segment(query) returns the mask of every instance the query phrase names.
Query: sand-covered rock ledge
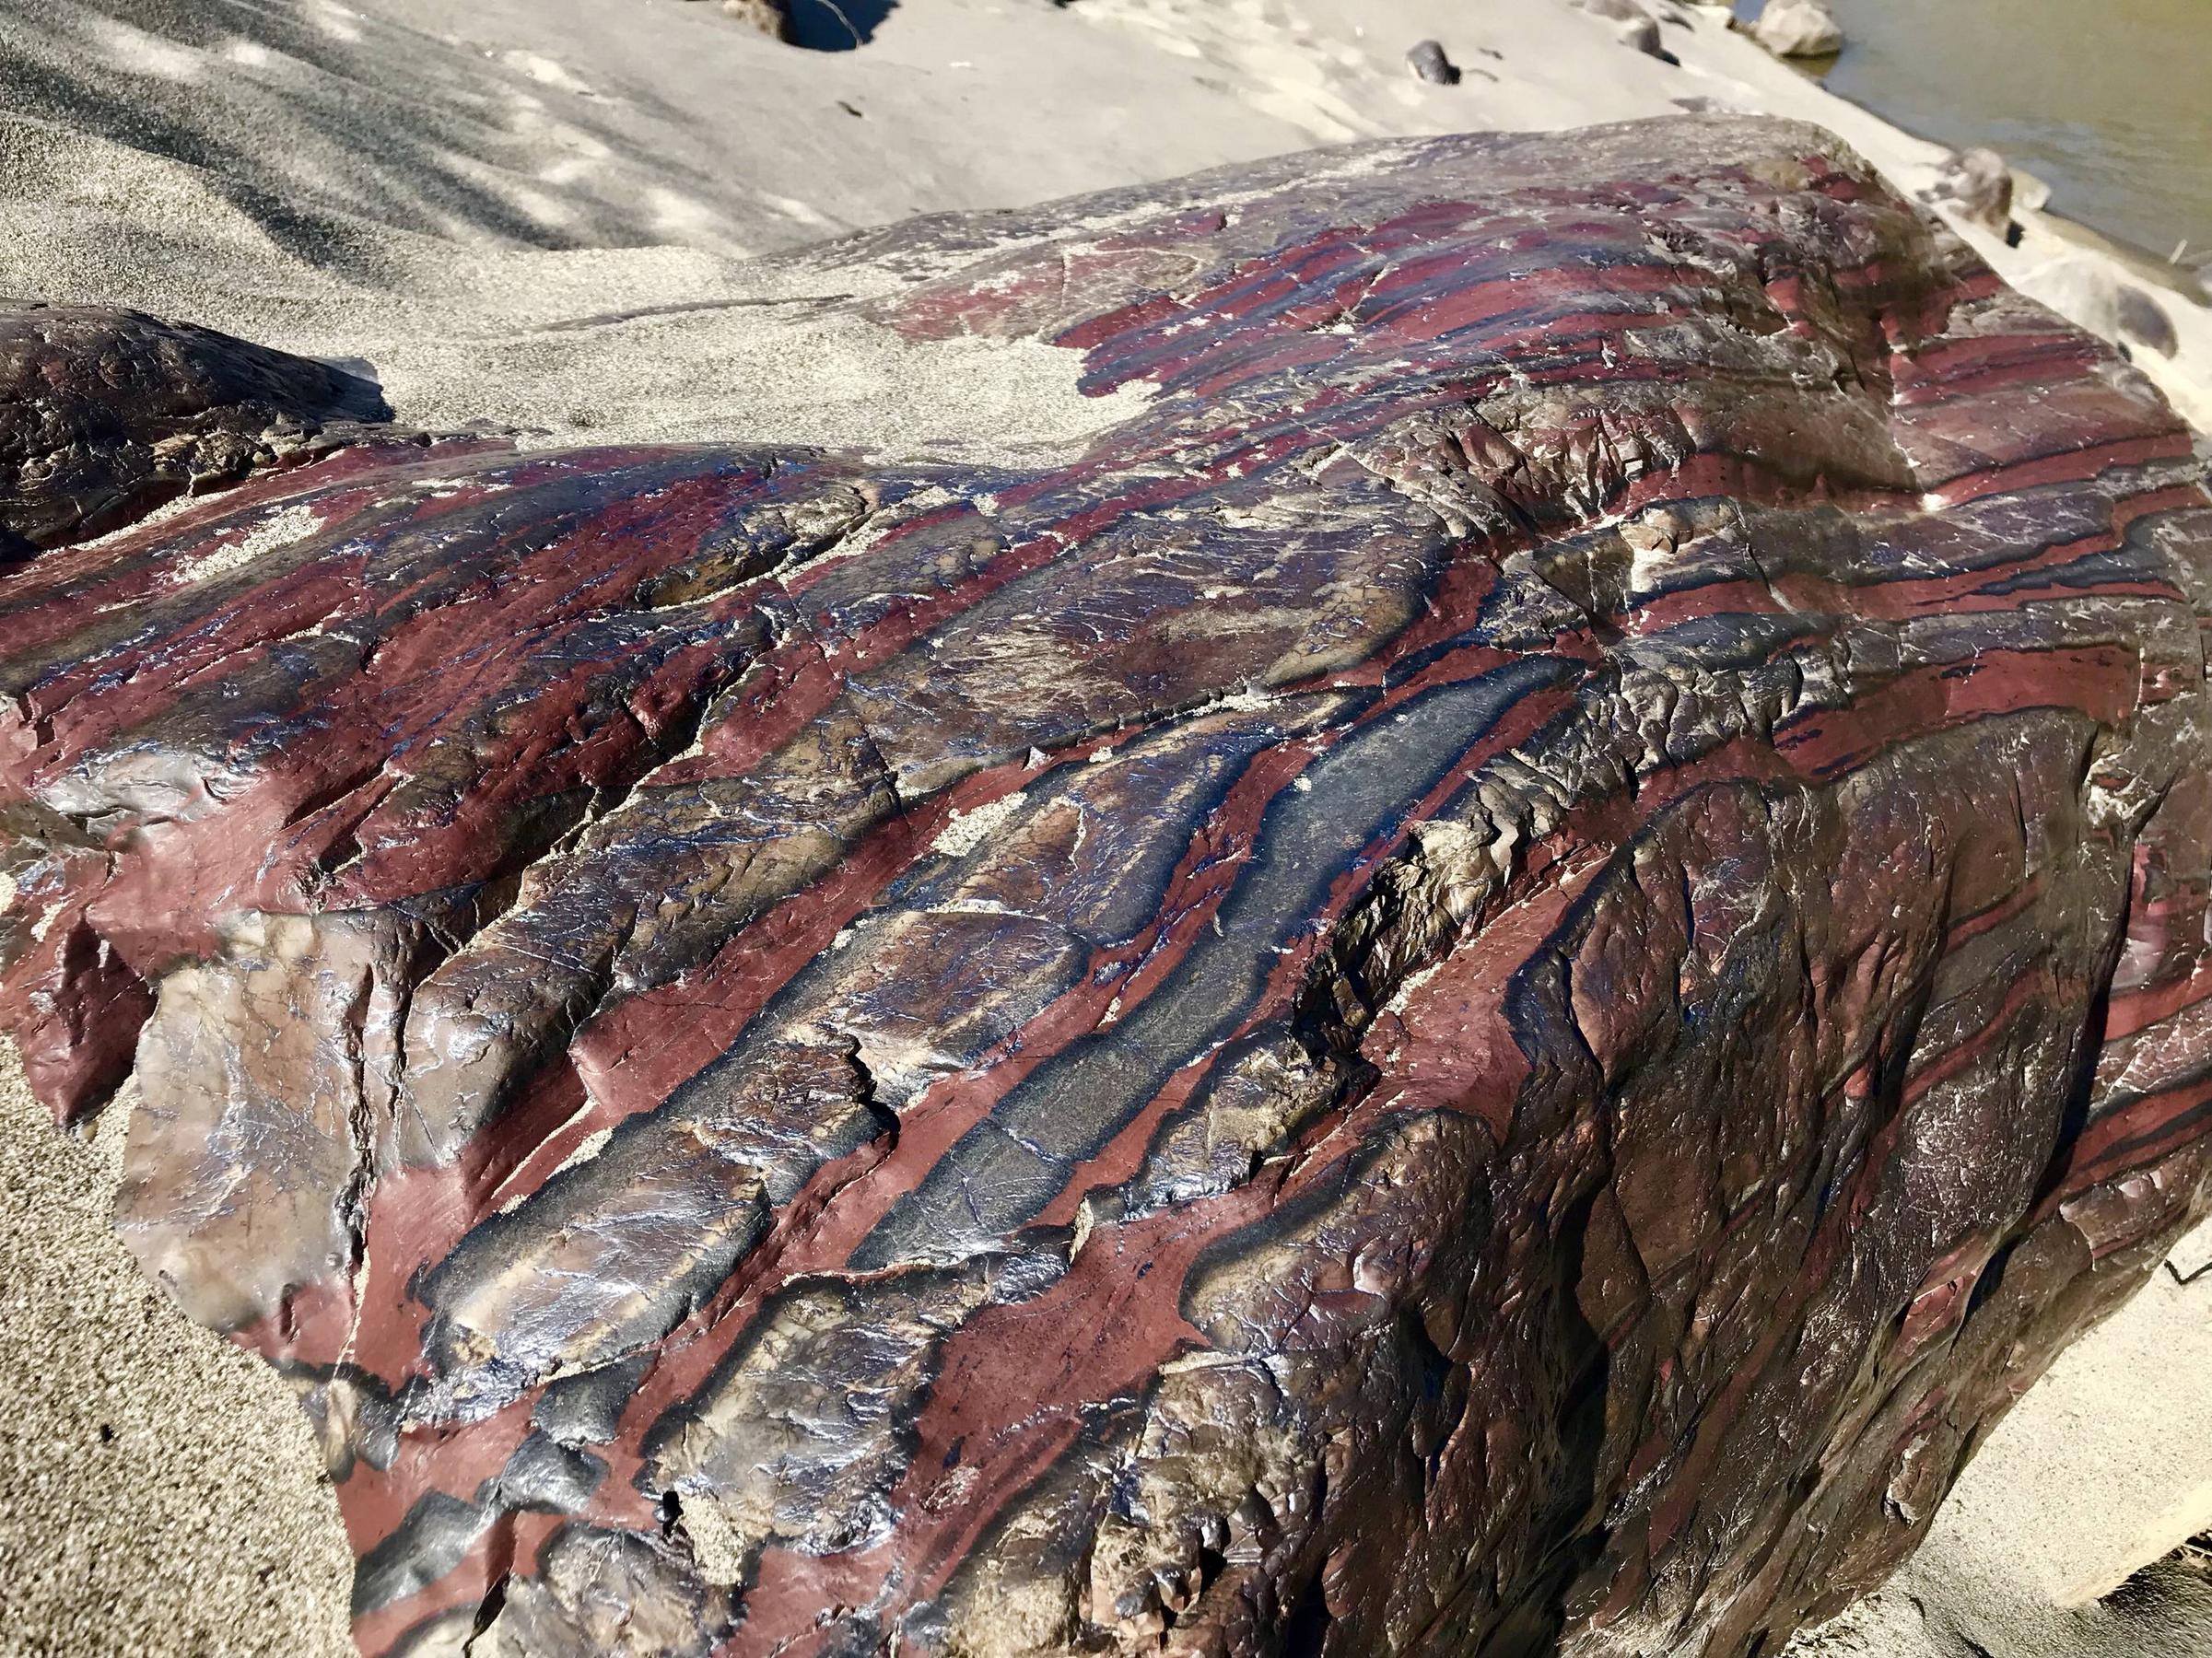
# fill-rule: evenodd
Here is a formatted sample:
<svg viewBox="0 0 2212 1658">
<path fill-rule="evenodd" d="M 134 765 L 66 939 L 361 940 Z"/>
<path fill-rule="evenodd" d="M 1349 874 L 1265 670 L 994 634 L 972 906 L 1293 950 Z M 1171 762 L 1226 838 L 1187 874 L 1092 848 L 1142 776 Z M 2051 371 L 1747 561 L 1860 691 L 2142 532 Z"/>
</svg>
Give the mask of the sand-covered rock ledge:
<svg viewBox="0 0 2212 1658">
<path fill-rule="evenodd" d="M 870 296 L 843 289 L 828 302 L 799 265 L 755 259 L 927 211 L 996 209 L 1363 137 L 1487 129 L 1548 129 L 1701 110 L 1776 111 L 1833 128 L 1910 194 L 1935 189 L 1946 155 L 1839 101 L 1726 27 L 1721 11 L 1656 6 L 1667 59 L 1620 43 L 1617 24 L 1554 0 L 1259 0 L 1233 7 L 1191 0 L 907 0 L 857 53 L 790 48 L 681 0 L 486 0 L 462 10 L 424 0 L 197 6 L 187 0 L 29 0 L 0 14 L 0 293 L 144 308 L 373 375 L 403 423 L 509 427 L 521 448 L 738 438 L 1020 468 L 1139 416 L 1152 392 L 1141 381 L 1086 396 L 1071 354 L 1029 341 L 912 342 L 854 316 Z M 291 1387 L 169 1311 L 108 1232 L 124 1111 L 111 1110 L 84 1144 L 61 1144 L 0 1061 L 2 1345 L 23 1356 L 0 1430 L 0 1652 L 340 1655 L 351 1566 L 330 1491 Z M 2206 1598 L 2186 1568 L 2150 1565 L 2183 1540 L 2211 1481 L 2212 1400 L 2189 1369 L 2212 1308 L 2201 1240 L 2131 1309 L 2086 1340 L 2007 1420 L 1893 1589 L 1804 1642 L 1822 1657 L 2182 1658 L 2206 1628 Z M 2023 206 L 2017 247 L 1984 227 L 1954 227 L 2005 277 L 2118 344 L 2200 429 L 2212 419 L 2212 323 L 2196 299 L 2083 233 Z M 2145 291 L 2172 326 L 2171 355 L 2129 333 L 2118 294 Z M 1433 37 L 1463 73 L 1448 87 L 1410 74 L 1406 48 Z"/>
</svg>

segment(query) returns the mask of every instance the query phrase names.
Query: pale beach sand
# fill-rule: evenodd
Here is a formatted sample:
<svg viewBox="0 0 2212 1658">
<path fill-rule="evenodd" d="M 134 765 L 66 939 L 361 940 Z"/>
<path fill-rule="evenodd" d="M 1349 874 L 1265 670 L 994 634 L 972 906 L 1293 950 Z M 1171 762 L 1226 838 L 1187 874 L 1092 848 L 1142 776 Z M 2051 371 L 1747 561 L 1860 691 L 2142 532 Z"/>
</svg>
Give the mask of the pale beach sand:
<svg viewBox="0 0 2212 1658">
<path fill-rule="evenodd" d="M 29 1095 L 11 1045 L 0 1044 L 0 1347 L 7 1355 L 7 1384 L 0 1404 L 0 1652 L 34 1658 L 335 1658 L 351 1651 L 345 1622 L 352 1566 L 330 1488 L 291 1389 L 268 1367 L 184 1318 L 136 1268 L 108 1224 L 121 1148 L 122 1112 L 91 1144 L 62 1137 Z"/>
<path fill-rule="evenodd" d="M 1843 102 L 1726 28 L 1724 10 L 1654 5 L 1673 64 L 1618 43 L 1612 25 L 1553 0 L 906 0 L 857 52 L 816 53 L 772 42 L 685 0 L 14 0 L 0 10 L 0 294 L 137 306 L 300 352 L 371 363 L 402 420 L 442 428 L 479 419 L 559 442 L 725 436 L 991 457 L 1027 441 L 1066 443 L 1120 414 L 1076 393 L 1074 355 L 970 342 L 933 349 L 926 378 L 887 331 L 805 310 L 762 329 L 761 304 L 803 298 L 750 259 L 921 212 L 1002 207 L 1371 135 L 1560 126 L 1709 109 L 1774 111 L 1831 126 L 1912 193 L 1926 188 L 1948 154 Z M 120 1120 L 86 1146 L 58 1136 L 26 1097 L 11 1056 L 0 1061 L 0 1338 L 16 1378 L 0 1416 L 0 1653 L 344 1654 L 347 1553 L 303 1422 L 280 1378 L 169 1312 L 106 1229 Z M 1800 1645 L 1805 1658 L 2197 1658 L 2212 1653 L 2212 1586 L 2170 1554 L 2212 1516 L 2212 1273 L 2183 1285 L 2179 1268 L 2065 1358 L 1990 1442 L 1917 1559 L 1885 1594 Z M 2064 222 L 2022 210 L 2020 246 L 1966 231 L 2003 274 L 2091 327 L 2112 332 L 2113 284 L 2158 281 Z M 2212 426 L 2212 311 L 2179 288 L 2157 290 L 2179 349 L 2135 356 L 2200 427 Z M 1465 72 L 1457 87 L 1415 80 L 1404 52 L 1434 37 Z"/>
</svg>

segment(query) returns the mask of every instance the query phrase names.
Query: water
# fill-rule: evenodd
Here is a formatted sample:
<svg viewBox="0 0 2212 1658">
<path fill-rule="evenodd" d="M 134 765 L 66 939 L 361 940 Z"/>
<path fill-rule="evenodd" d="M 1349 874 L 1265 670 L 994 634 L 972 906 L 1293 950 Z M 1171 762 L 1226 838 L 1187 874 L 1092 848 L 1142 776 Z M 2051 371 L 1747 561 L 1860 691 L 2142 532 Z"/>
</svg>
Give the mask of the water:
<svg viewBox="0 0 2212 1658">
<path fill-rule="evenodd" d="M 2051 208 L 2163 257 L 2184 237 L 2196 252 L 2212 252 L 2212 0 L 1830 0 L 1849 43 L 1823 77 L 1834 91 L 1910 130 L 1958 148 L 1985 143 L 2052 186 Z"/>
</svg>

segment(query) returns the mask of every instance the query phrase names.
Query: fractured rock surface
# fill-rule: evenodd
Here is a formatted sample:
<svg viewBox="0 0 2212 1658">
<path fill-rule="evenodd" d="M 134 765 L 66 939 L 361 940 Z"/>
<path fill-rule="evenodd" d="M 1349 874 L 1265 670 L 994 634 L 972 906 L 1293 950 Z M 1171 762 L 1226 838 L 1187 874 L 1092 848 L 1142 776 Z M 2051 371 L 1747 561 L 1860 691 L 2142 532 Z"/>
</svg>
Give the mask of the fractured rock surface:
<svg viewBox="0 0 2212 1658">
<path fill-rule="evenodd" d="M 150 1273 L 306 1389 L 358 1555 L 356 1633 L 367 1653 L 1293 1653 L 1757 1654 L 1874 1582 L 1910 1550 L 1975 1442 L 2073 1334 L 2123 1298 L 2208 1200 L 2211 500 L 2188 434 L 2132 369 L 1997 282 L 1812 128 L 1685 121 L 1557 136 L 1387 143 L 1015 214 L 916 220 L 803 255 L 826 297 L 860 264 L 903 277 L 866 314 L 911 338 L 1051 341 L 1099 392 L 1142 383 L 1155 395 L 1086 449 L 1019 468 L 732 445 L 548 451 L 376 436 L 141 530 L 43 553 L 0 586 L 12 1022 L 52 1103 L 82 1111 L 117 1077 L 76 1057 L 127 1024 L 139 1087 L 120 1225 Z"/>
</svg>

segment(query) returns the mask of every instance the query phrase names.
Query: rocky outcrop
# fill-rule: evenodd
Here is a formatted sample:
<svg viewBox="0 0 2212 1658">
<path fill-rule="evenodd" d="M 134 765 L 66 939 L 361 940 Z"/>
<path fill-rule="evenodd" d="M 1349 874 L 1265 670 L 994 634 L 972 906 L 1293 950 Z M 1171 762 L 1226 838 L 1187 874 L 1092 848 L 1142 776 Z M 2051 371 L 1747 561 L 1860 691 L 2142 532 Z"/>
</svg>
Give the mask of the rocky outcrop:
<svg viewBox="0 0 2212 1658">
<path fill-rule="evenodd" d="M 205 330 L 103 308 L 0 303 L 0 570 L 128 521 L 177 495 L 234 484 L 254 471 L 322 457 L 362 436 L 361 422 L 390 418 L 376 385 L 341 370 Z M 0 791 L 0 882 L 9 919 L 0 927 L 0 1022 L 16 1034 L 32 1085 L 63 1122 L 98 1108 L 129 1073 L 139 1029 L 153 1008 L 150 986 L 111 949 L 84 909 L 111 870 L 102 823 L 72 819 L 18 789 Z"/>
<path fill-rule="evenodd" d="M 1909 1550 L 1976 1440 L 2070 1336 L 2122 1298 L 2207 1200 L 2210 498 L 2188 434 L 2132 369 L 2001 285 L 1812 128 L 1694 120 L 1561 135 L 1430 139 L 1302 157 L 1024 213 L 924 219 L 814 251 L 777 276 L 919 342 L 1049 342 L 1127 416 L 1083 449 L 1002 467 L 738 445 L 518 452 L 489 439 L 358 445 L 95 546 L 42 555 L 0 587 L 10 846 L 18 941 L 59 926 L 154 999 L 138 1035 L 123 1233 L 186 1308 L 279 1363 L 306 1391 L 359 1554 L 357 1632 L 369 1653 L 1673 1653 L 1748 1658 L 1877 1581 Z M 21 1031 L 65 1054 L 69 1020 Z"/>
<path fill-rule="evenodd" d="M 310 457 L 336 446 L 347 424 L 390 416 L 375 385 L 323 364 L 272 351 L 201 328 L 159 321 L 137 313 L 88 307 L 0 304 L 0 563 L 18 562 L 37 550 L 113 527 L 175 495 L 236 482 L 255 467 Z"/>
</svg>

